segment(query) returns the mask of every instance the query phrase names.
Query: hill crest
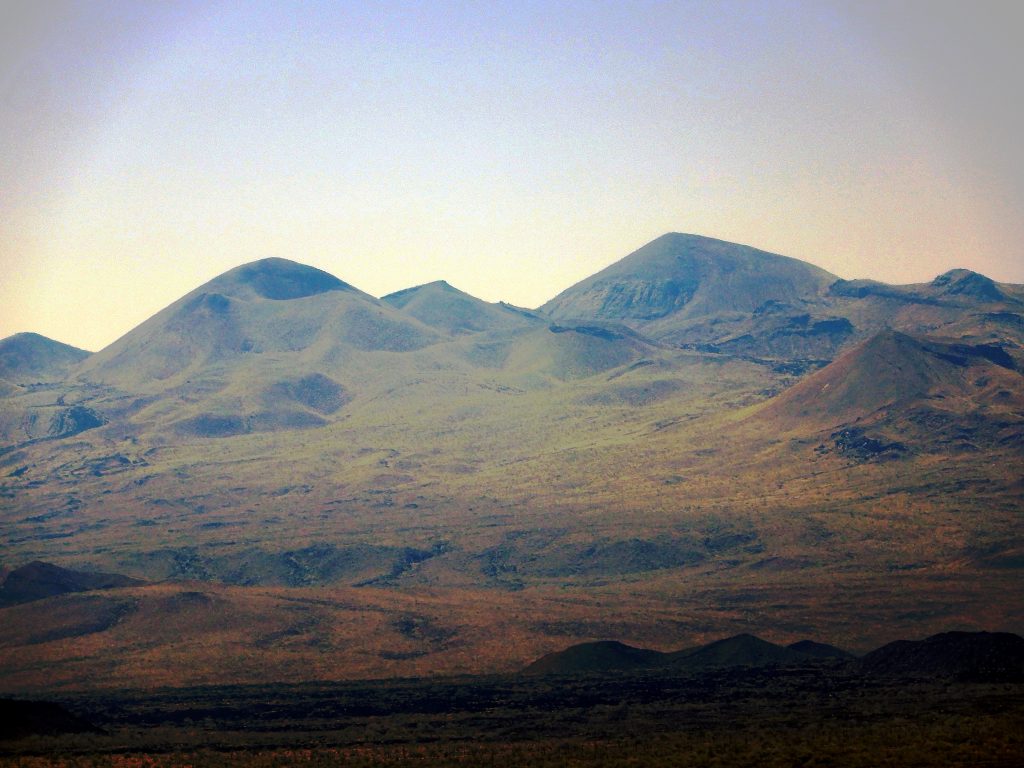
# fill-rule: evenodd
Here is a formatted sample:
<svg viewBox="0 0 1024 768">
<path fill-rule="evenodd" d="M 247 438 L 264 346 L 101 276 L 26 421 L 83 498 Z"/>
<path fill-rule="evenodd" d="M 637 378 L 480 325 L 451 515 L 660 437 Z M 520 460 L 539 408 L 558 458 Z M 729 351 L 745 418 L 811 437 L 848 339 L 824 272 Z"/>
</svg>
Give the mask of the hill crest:
<svg viewBox="0 0 1024 768">
<path fill-rule="evenodd" d="M 244 264 L 227 271 L 207 283 L 204 287 L 206 293 L 221 293 L 229 296 L 240 297 L 250 296 L 277 301 L 305 298 L 330 291 L 357 291 L 351 285 L 320 269 L 280 257 L 270 257 Z"/>
<path fill-rule="evenodd" d="M 593 318 L 635 322 L 643 327 L 669 317 L 691 318 L 723 311 L 752 312 L 767 301 L 798 302 L 821 294 L 838 278 L 824 270 L 796 259 L 729 242 L 691 234 L 669 233 L 654 240 L 629 255 L 562 292 L 542 306 L 541 311 L 557 319 Z"/>
<path fill-rule="evenodd" d="M 692 672 L 719 668 L 777 666 L 797 664 L 813 661 L 850 659 L 852 655 L 833 646 L 808 640 L 799 641 L 788 646 L 777 645 L 749 633 L 742 633 L 699 646 L 671 652 L 663 652 L 630 646 L 620 642 L 608 640 L 576 644 L 565 649 L 547 654 L 529 665 L 523 670 L 523 674 L 569 674 L 615 672 L 635 669 L 658 668 Z"/>
<path fill-rule="evenodd" d="M 61 379 L 66 375 L 69 369 L 89 356 L 90 352 L 55 340 L 33 332 L 22 332 L 0 340 L 0 379 L 16 383 L 20 383 L 28 379 L 36 380 L 40 378 Z"/>
<path fill-rule="evenodd" d="M 880 415 L 896 406 L 935 397 L 949 398 L 961 396 L 971 403 L 984 397 L 994 382 L 1006 382 L 1010 389 L 999 388 L 999 398 L 1007 405 L 1013 399 L 1012 390 L 1023 396 L 1015 361 L 999 345 L 954 343 L 918 337 L 888 329 L 855 346 L 830 364 L 801 381 L 769 403 L 759 414 L 759 418 L 771 418 L 789 426 L 799 423 L 809 426 L 832 427 Z M 982 369 L 990 373 L 988 377 L 968 375 Z"/>
<path fill-rule="evenodd" d="M 502 304 L 491 304 L 456 288 L 443 279 L 429 283 L 401 290 L 382 297 L 380 301 L 412 317 L 426 325 L 453 336 L 500 330 L 509 331 L 538 324 L 540 320 L 535 320 Z"/>
</svg>

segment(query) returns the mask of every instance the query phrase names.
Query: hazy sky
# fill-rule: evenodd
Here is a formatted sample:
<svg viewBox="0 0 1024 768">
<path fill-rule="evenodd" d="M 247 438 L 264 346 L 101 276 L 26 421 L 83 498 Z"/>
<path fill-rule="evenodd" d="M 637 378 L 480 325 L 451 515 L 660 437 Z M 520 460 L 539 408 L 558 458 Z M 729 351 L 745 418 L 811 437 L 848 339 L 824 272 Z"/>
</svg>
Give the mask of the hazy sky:
<svg viewBox="0 0 1024 768">
<path fill-rule="evenodd" d="M 0 337 L 28 329 L 89 349 L 99 349 L 187 291 L 235 265 L 271 255 L 315 265 L 375 295 L 442 278 L 481 298 L 534 306 L 667 231 L 693 232 L 740 242 L 810 261 L 843 276 L 918 283 L 960 265 L 1003 281 L 1024 282 L 1023 12 L 1007 2 L 522 2 L 181 2 L 0 0 Z"/>
</svg>

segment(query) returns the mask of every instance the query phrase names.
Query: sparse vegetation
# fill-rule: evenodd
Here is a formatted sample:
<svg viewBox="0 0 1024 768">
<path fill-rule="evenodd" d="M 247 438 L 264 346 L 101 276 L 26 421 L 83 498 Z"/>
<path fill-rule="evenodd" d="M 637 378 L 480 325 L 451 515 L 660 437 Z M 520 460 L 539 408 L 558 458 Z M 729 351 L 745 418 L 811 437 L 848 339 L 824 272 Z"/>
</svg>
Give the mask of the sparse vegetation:
<svg viewBox="0 0 1024 768">
<path fill-rule="evenodd" d="M 1024 631 L 1020 527 L 1024 405 L 1022 289 L 959 270 L 917 287 L 839 280 L 807 264 L 707 238 L 669 234 L 536 311 L 486 304 L 439 282 L 376 300 L 323 272 L 279 259 L 247 264 L 200 287 L 106 349 L 88 357 L 39 337 L 0 342 L 0 519 L 5 545 L 2 577 L 31 560 L 146 579 L 87 592 L 56 590 L 1 608 L 0 669 L 5 693 L 94 695 L 125 688 L 212 686 L 509 672 L 572 643 L 613 639 L 666 652 L 743 632 L 763 633 L 779 644 L 814 635 L 859 652 L 901 636 L 916 638 L 952 628 Z M 68 761 L 295 762 L 573 763 L 809 764 L 813 762 L 951 764 L 1019 756 L 1019 701 L 997 716 L 976 699 L 964 710 L 937 688 L 929 692 L 955 709 L 892 710 L 872 693 L 838 718 L 762 719 L 762 694 L 712 701 L 728 724 L 686 704 L 607 698 L 508 710 L 503 698 L 484 711 L 464 703 L 471 686 L 444 688 L 452 700 L 426 718 L 394 714 L 394 701 L 350 727 L 320 723 L 310 738 L 307 714 L 263 736 L 220 729 L 217 718 L 116 733 L 123 741 L 41 743 Z M 667 724 L 696 715 L 710 718 L 697 730 Z M 622 736 L 635 725 L 656 735 L 641 743 Z"/>
</svg>

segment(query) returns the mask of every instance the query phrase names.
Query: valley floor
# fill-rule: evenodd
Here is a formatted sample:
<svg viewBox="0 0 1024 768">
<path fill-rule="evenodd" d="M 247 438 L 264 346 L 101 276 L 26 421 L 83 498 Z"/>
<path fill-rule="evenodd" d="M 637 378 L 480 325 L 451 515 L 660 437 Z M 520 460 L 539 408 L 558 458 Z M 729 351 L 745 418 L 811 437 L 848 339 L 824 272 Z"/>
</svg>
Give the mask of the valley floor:
<svg viewBox="0 0 1024 768">
<path fill-rule="evenodd" d="M 728 669 L 696 675 L 634 674 L 586 677 L 482 677 L 317 684 L 208 687 L 68 695 L 61 700 L 71 711 L 103 729 L 105 734 L 32 737 L 0 745 L 0 766 L 120 766 L 329 766 L 410 765 L 789 766 L 1014 766 L 1024 764 L 1024 685 L 956 683 L 915 679 L 873 679 L 860 677 L 842 665 L 812 664 L 786 669 Z"/>
</svg>

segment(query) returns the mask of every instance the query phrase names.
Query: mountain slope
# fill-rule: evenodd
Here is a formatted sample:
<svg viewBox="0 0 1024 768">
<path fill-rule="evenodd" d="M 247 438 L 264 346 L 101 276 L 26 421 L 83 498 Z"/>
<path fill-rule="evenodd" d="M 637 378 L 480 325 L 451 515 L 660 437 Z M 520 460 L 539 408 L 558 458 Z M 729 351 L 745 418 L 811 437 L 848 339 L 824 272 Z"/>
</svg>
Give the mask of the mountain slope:
<svg viewBox="0 0 1024 768">
<path fill-rule="evenodd" d="M 1024 681 L 1024 638 L 1016 634 L 1001 632 L 948 632 L 929 637 L 920 641 L 895 641 L 867 654 L 859 662 L 859 668 L 867 674 L 905 677 L 910 676 L 951 677 L 962 680 L 999 682 L 1003 683 Z"/>
<path fill-rule="evenodd" d="M 62 379 L 72 367 L 89 356 L 89 352 L 48 338 L 34 333 L 19 333 L 0 340 L 0 380 L 16 383 L 36 382 L 41 380 L 50 381 Z"/>
<path fill-rule="evenodd" d="M 0 607 L 30 602 L 48 597 L 75 592 L 81 592 L 139 585 L 141 581 L 117 574 L 86 572 L 67 569 L 48 563 L 36 561 L 10 571 L 0 583 Z"/>
<path fill-rule="evenodd" d="M 166 388 L 216 368 L 244 365 L 257 356 L 290 356 L 293 363 L 334 367 L 352 350 L 414 350 L 438 340 L 438 335 L 415 320 L 403 316 L 364 293 L 319 270 L 282 259 L 267 259 L 235 268 L 192 291 L 89 359 L 76 373 L 80 380 L 117 385 L 137 391 Z"/>
<path fill-rule="evenodd" d="M 399 291 L 382 297 L 381 301 L 415 318 L 424 324 L 450 335 L 458 335 L 500 330 L 507 331 L 539 324 L 543 321 L 524 312 L 514 310 L 502 304 L 490 304 L 461 291 L 442 280 Z"/>
<path fill-rule="evenodd" d="M 807 263 L 743 246 L 693 235 L 667 234 L 557 295 L 539 310 L 558 320 L 601 320 L 619 322 L 662 342 L 717 354 L 756 360 L 801 374 L 832 360 L 842 350 L 888 328 L 914 335 L 932 335 L 1003 346 L 1024 365 L 1024 295 L 1020 286 L 1002 285 L 969 270 L 951 270 L 928 284 L 893 286 L 866 280 L 843 280 Z"/>
<path fill-rule="evenodd" d="M 778 665 L 801 661 L 806 658 L 801 652 L 769 642 L 748 633 L 738 635 L 713 642 L 695 649 L 686 649 L 669 654 L 666 661 L 674 667 L 692 670 L 721 667 Z"/>
<path fill-rule="evenodd" d="M 548 654 L 533 662 L 523 670 L 523 674 L 572 674 L 615 671 L 652 667 L 664 664 L 664 654 L 656 651 L 633 647 L 616 641 L 599 641 L 574 645 L 564 650 Z"/>
<path fill-rule="evenodd" d="M 657 276 L 677 263 L 672 246 L 680 235 L 633 264 L 658 290 L 632 283 L 631 305 L 670 311 L 652 320 L 532 317 L 432 284 L 379 301 L 318 270 L 279 260 L 245 265 L 201 286 L 76 368 L 68 380 L 18 388 L 0 401 L 0 527 L 9 561 L 53 560 L 145 578 L 221 582 L 244 604 L 251 589 L 352 590 L 459 605 L 467 590 L 482 590 L 480 625 L 490 631 L 538 594 L 552 598 L 543 618 L 521 609 L 522 634 L 565 643 L 615 636 L 663 647 L 677 640 L 764 630 L 792 638 L 819 630 L 852 648 L 866 648 L 895 629 L 914 637 L 949 626 L 1021 628 L 1020 455 L 1024 440 L 1015 288 L 954 275 L 941 285 L 895 291 L 896 296 L 839 296 L 816 268 L 722 243 L 686 302 Z M 428 624 L 399 614 L 385 633 L 440 646 L 453 630 L 437 613 Z M 89 613 L 100 594 L 62 597 L 78 627 L 119 626 L 120 602 L 98 623 Z M 943 339 L 890 330 L 852 350 L 868 329 L 894 318 L 904 327 L 938 327 Z M 282 596 L 271 645 L 292 649 L 297 625 Z M 758 264 L 779 279 L 796 274 L 789 288 L 758 287 Z M 807 378 L 845 346 L 852 353 Z M 395 655 L 425 650 L 401 645 L 385 649 Z M 43 614 L 17 605 L 11 616 Z M 534 640 L 537 653 L 558 646 Z"/>
<path fill-rule="evenodd" d="M 766 405 L 755 418 L 775 429 L 799 430 L 809 434 L 822 430 L 841 430 L 831 435 L 838 451 L 854 456 L 888 455 L 911 448 L 930 452 L 1020 446 L 1024 440 L 1024 380 L 1013 357 L 997 345 L 952 343 L 886 331 L 862 343 L 826 367 L 803 380 Z"/>
<path fill-rule="evenodd" d="M 672 233 L 660 237 L 607 268 L 567 289 L 543 305 L 539 310 L 556 319 L 598 319 L 627 322 L 657 337 L 671 336 L 685 321 L 726 312 L 751 313 L 769 301 L 799 304 L 816 300 L 837 277 L 807 263 L 740 245 L 694 235 Z"/>
</svg>

